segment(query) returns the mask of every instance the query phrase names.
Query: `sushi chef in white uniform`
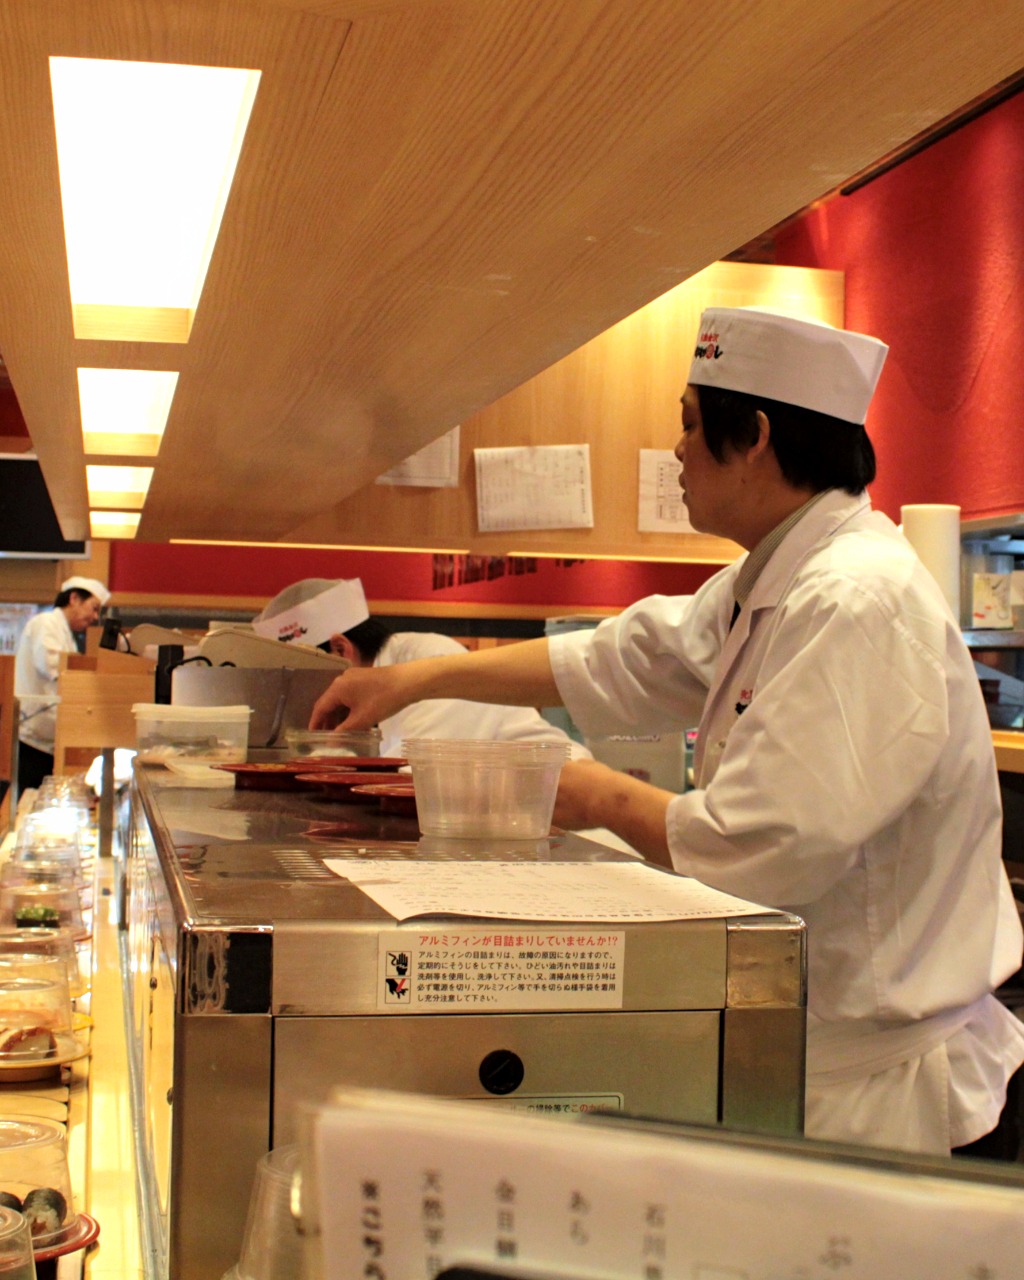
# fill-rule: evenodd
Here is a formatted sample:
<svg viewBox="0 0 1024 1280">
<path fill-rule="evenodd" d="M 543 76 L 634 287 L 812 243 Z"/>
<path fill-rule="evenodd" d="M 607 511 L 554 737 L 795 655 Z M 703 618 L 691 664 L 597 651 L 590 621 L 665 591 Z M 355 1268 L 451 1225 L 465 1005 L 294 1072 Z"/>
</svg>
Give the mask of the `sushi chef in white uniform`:
<svg viewBox="0 0 1024 1280">
<path fill-rule="evenodd" d="M 1022 964 L 1021 926 L 1001 859 L 1001 805 L 991 737 L 980 688 L 958 626 L 934 580 L 890 520 L 873 509 L 865 489 L 875 475 L 874 453 L 862 424 L 888 349 L 874 338 L 752 309 L 712 309 L 703 315 L 683 405 L 680 480 L 694 528 L 736 540 L 747 552 L 688 598 L 649 597 L 597 628 L 453 659 L 435 659 L 385 671 L 350 670 L 334 682 L 313 713 L 314 726 L 349 707 L 343 727 L 356 727 L 419 698 L 443 695 L 549 705 L 561 700 L 586 734 L 655 733 L 700 722 L 695 789 L 677 796 L 587 761 L 564 768 L 554 821 L 565 827 L 608 826 L 651 860 L 738 896 L 801 915 L 808 925 L 807 1135 L 875 1146 L 944 1154 L 984 1138 L 997 1126 L 1010 1077 L 1024 1060 L 1024 1026 L 991 992 Z"/>
<path fill-rule="evenodd" d="M 62 582 L 53 606 L 34 615 L 26 625 L 20 639 L 15 660 L 14 685 L 19 704 L 19 758 L 18 775 L 19 791 L 37 787 L 53 770 L 60 665 L 64 655 L 78 652 L 77 637 L 99 621 L 101 611 L 111 597 L 106 585 L 99 580 L 73 575 Z"/>
<path fill-rule="evenodd" d="M 356 666 L 382 668 L 419 659 L 464 654 L 467 650 L 454 638 L 435 632 L 394 632 L 379 618 L 371 617 L 361 579 L 302 579 L 279 592 L 252 623 L 258 634 L 285 641 L 296 640 L 332 651 Z M 380 721 L 381 756 L 400 756 L 405 738 L 481 739 L 509 741 L 555 741 L 568 743 L 574 759 L 591 759 L 591 753 L 531 707 L 489 704 L 445 698 L 417 702 Z"/>
</svg>

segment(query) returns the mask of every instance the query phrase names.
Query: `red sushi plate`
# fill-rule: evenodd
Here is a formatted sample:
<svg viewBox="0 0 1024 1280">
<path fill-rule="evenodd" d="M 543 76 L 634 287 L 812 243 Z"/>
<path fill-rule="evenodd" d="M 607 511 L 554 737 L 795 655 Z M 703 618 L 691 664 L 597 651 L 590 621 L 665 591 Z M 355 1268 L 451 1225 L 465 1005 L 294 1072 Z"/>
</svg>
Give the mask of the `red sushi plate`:
<svg viewBox="0 0 1024 1280">
<path fill-rule="evenodd" d="M 321 790 L 326 798 L 349 803 L 372 803 L 374 797 L 356 795 L 355 791 L 362 791 L 371 783 L 394 784 L 395 774 L 386 772 L 376 773 L 368 770 L 345 772 L 332 772 L 325 769 L 311 773 L 298 775 L 298 780 L 305 786 Z"/>
</svg>

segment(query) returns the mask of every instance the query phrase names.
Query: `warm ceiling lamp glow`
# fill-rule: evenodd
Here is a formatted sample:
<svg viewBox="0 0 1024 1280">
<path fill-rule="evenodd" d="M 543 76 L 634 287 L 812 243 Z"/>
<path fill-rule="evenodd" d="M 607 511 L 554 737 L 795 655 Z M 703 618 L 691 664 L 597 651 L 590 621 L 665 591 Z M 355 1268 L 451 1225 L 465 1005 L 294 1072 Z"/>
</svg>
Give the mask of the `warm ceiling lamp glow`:
<svg viewBox="0 0 1024 1280">
<path fill-rule="evenodd" d="M 95 539 L 126 539 L 133 538 L 137 531 L 140 518 L 139 514 L 111 511 L 90 511 L 90 536 Z"/>
<path fill-rule="evenodd" d="M 260 71 L 98 59 L 50 57 L 50 69 L 75 338 L 186 342 L 218 231 L 259 80 Z"/>
<path fill-rule="evenodd" d="M 86 465 L 86 473 L 89 505 L 93 508 L 117 508 L 141 512 L 154 471 L 153 467 Z"/>
<path fill-rule="evenodd" d="M 251 547 L 255 548 L 329 550 L 334 551 L 343 550 L 377 552 L 423 554 L 442 554 L 463 555 L 470 554 L 468 548 L 381 546 L 366 544 L 282 542 L 247 540 L 226 540 L 179 538 L 171 538 L 167 540 L 172 544 L 182 545 Z"/>
<path fill-rule="evenodd" d="M 86 454 L 120 456 L 155 457 L 158 453 L 178 378 L 177 372 L 124 369 L 79 368 L 77 372 L 84 447 Z"/>
</svg>

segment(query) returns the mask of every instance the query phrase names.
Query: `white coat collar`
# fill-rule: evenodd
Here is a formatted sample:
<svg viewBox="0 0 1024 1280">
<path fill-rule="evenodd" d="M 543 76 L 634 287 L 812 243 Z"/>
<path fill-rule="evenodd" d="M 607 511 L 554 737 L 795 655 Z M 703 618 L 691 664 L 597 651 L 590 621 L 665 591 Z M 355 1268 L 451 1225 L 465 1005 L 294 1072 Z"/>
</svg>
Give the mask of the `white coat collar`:
<svg viewBox="0 0 1024 1280">
<path fill-rule="evenodd" d="M 866 491 L 854 497 L 841 490 L 835 489 L 826 493 L 787 534 L 766 565 L 754 585 L 747 603 L 750 613 L 759 608 L 776 606 L 784 594 L 795 569 L 822 540 L 835 534 L 848 520 L 872 508 Z"/>
</svg>

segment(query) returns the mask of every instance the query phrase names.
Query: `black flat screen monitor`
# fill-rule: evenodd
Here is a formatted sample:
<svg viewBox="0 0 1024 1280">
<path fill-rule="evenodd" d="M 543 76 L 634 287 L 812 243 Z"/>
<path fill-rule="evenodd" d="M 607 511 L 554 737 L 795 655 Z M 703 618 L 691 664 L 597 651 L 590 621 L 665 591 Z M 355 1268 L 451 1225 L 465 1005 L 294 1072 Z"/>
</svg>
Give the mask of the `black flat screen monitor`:
<svg viewBox="0 0 1024 1280">
<path fill-rule="evenodd" d="M 88 541 L 72 541 L 63 537 L 38 461 L 34 458 L 0 454 L 0 557 L 14 558 L 63 559 L 87 559 L 90 553 Z"/>
</svg>

